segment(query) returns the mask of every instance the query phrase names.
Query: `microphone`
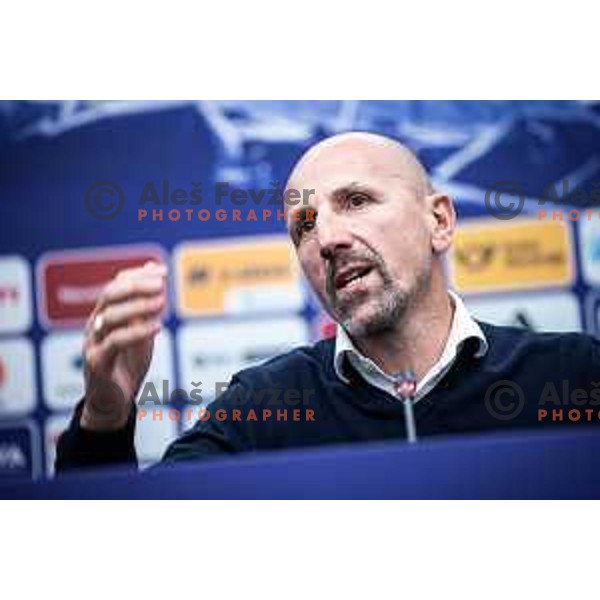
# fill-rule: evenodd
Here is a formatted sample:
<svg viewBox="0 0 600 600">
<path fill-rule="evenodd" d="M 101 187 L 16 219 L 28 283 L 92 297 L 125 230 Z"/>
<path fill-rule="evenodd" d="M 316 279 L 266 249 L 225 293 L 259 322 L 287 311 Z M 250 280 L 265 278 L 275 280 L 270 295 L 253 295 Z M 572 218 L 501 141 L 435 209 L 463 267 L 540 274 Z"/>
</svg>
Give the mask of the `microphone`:
<svg viewBox="0 0 600 600">
<path fill-rule="evenodd" d="M 413 409 L 414 399 L 416 394 L 417 382 L 416 374 L 411 369 L 396 375 L 394 383 L 394 390 L 397 398 L 403 403 L 405 422 L 407 433 L 407 441 L 410 443 L 417 443 L 416 426 Z"/>
</svg>

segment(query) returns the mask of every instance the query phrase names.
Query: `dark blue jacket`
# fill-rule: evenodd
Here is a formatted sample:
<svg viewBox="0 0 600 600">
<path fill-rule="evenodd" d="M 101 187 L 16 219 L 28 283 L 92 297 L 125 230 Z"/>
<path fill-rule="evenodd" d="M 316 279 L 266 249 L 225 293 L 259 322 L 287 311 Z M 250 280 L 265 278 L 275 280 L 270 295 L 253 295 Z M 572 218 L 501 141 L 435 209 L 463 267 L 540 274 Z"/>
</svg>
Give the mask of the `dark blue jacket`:
<svg viewBox="0 0 600 600">
<path fill-rule="evenodd" d="M 335 340 L 323 340 L 310 347 L 302 347 L 274 358 L 259 366 L 240 371 L 232 379 L 229 388 L 208 407 L 210 418 L 197 424 L 168 447 L 162 462 L 204 459 L 213 455 L 334 443 L 406 438 L 404 409 L 400 401 L 364 381 L 347 361 L 345 367 L 351 384 L 343 383 L 333 370 Z M 600 342 L 584 334 L 540 334 L 521 329 L 480 324 L 489 342 L 489 350 L 483 358 L 475 358 L 475 346 L 467 341 L 449 372 L 437 386 L 413 407 L 418 437 L 492 431 L 511 428 L 574 427 L 582 428 L 600 424 Z M 135 410 L 131 414 L 127 427 L 118 432 L 100 433 L 85 431 L 79 426 L 80 402 L 68 430 L 58 440 L 56 471 L 109 463 L 136 463 L 134 444 Z"/>
</svg>

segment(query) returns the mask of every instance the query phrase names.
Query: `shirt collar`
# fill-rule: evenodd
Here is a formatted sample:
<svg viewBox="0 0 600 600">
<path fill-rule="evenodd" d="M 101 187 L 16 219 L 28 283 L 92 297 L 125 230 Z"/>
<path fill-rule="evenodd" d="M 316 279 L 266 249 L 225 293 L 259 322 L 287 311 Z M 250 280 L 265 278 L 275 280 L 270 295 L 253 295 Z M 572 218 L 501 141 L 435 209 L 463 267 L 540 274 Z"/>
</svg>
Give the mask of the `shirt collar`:
<svg viewBox="0 0 600 600">
<path fill-rule="evenodd" d="M 454 313 L 451 328 L 440 360 L 443 360 L 446 356 L 458 354 L 459 350 L 468 339 L 474 339 L 478 341 L 478 347 L 474 354 L 478 359 L 487 353 L 489 345 L 486 337 L 478 323 L 472 318 L 462 300 L 454 291 L 448 290 L 449 295 L 454 306 Z M 336 335 L 334 361 L 334 368 L 337 376 L 346 383 L 350 383 L 348 378 L 344 373 L 344 361 L 347 354 L 351 355 L 367 370 L 379 370 L 378 366 L 356 348 L 346 331 L 338 324 Z"/>
</svg>

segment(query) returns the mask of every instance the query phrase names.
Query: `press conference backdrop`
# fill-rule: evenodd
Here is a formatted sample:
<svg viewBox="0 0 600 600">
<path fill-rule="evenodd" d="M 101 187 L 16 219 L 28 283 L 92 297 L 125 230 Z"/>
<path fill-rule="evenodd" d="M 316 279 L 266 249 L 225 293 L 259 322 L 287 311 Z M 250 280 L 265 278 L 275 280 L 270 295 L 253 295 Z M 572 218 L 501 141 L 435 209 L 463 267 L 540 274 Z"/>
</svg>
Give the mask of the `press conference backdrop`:
<svg viewBox="0 0 600 600">
<path fill-rule="evenodd" d="M 139 422 L 136 445 L 143 464 L 158 460 L 167 443 L 193 423 L 168 410 L 187 408 L 191 391 L 199 393 L 204 406 L 213 399 L 218 385 L 240 368 L 335 332 L 300 276 L 277 207 L 271 204 L 294 162 L 310 144 L 337 132 L 358 129 L 388 134 L 412 147 L 430 171 L 435 185 L 455 197 L 461 224 L 449 263 L 453 283 L 475 315 L 487 321 L 542 330 L 585 330 L 597 336 L 600 328 L 600 105 L 588 102 L 529 102 L 379 101 L 15 102 L 0 102 L 0 478 L 51 476 L 56 440 L 83 391 L 82 326 L 101 288 L 119 269 L 160 258 L 170 266 L 170 303 L 144 388 L 153 417 Z M 261 202 L 233 203 L 232 189 L 266 191 Z M 150 215 L 140 220 L 140 208 Z"/>
</svg>

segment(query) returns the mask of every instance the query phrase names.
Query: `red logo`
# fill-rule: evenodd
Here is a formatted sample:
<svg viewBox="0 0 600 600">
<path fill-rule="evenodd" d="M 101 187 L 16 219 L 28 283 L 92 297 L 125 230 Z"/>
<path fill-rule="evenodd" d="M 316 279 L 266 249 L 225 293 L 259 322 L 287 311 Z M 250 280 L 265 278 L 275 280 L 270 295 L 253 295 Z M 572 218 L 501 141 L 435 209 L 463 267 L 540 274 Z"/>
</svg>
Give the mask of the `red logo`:
<svg viewBox="0 0 600 600">
<path fill-rule="evenodd" d="M 40 295 L 39 309 L 41 322 L 48 327 L 59 326 L 77 326 L 83 324 L 93 309 L 104 286 L 122 270 L 143 265 L 149 261 L 166 260 L 162 251 L 158 246 L 127 246 L 115 248 L 105 248 L 93 250 L 54 252 L 44 255 L 38 266 L 38 291 Z"/>
<path fill-rule="evenodd" d="M 13 286 L 4 286 L 0 285 L 0 304 L 4 304 L 13 303 L 17 302 L 19 298 L 19 291 L 17 287 Z"/>
</svg>

